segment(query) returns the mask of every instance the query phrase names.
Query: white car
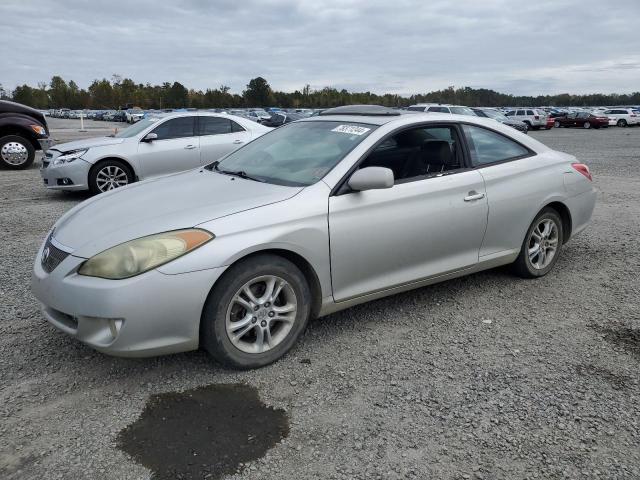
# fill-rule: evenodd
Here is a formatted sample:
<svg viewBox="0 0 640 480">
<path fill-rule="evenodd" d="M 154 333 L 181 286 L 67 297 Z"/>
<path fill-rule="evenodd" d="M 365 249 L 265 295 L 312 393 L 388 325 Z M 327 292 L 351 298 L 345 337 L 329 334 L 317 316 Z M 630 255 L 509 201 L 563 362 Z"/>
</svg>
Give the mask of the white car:
<svg viewBox="0 0 640 480">
<path fill-rule="evenodd" d="M 426 103 L 424 104 L 419 104 L 413 105 L 407 108 L 408 111 L 415 111 L 433 113 L 439 113 L 454 114 L 470 116 L 477 116 L 471 108 L 464 106 L 444 104 L 430 104 Z"/>
<path fill-rule="evenodd" d="M 519 120 L 527 124 L 529 128 L 536 130 L 547 127 L 547 118 L 548 116 L 546 112 L 542 110 L 529 108 L 520 108 L 518 109 L 512 110 L 506 113 L 506 116 Z"/>
<path fill-rule="evenodd" d="M 211 163 L 272 129 L 241 117 L 203 112 L 185 112 L 168 114 L 144 119 L 110 137 L 99 137 L 57 145 L 46 151 L 42 166 L 41 173 L 45 186 L 50 189 L 71 190 L 89 190 L 95 194 L 121 187 L 133 182 L 200 167 Z"/>
<path fill-rule="evenodd" d="M 604 112 L 604 115 L 609 118 L 609 125 L 613 126 L 616 125 L 620 127 L 624 127 L 632 125 L 636 125 L 640 124 L 640 110 L 636 110 L 629 108 L 613 108 Z"/>
<path fill-rule="evenodd" d="M 143 110 L 139 109 L 130 109 L 125 111 L 126 118 L 126 122 L 131 124 L 135 123 L 140 120 L 141 120 L 145 117 L 145 113 Z"/>
</svg>

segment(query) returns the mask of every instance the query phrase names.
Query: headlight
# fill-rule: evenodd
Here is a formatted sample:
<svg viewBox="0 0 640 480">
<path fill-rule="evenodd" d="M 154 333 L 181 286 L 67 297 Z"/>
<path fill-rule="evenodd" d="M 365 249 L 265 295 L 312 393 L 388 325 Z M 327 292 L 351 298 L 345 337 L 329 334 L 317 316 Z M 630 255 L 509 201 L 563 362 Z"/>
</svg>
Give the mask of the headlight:
<svg viewBox="0 0 640 480">
<path fill-rule="evenodd" d="M 53 164 L 56 165 L 73 162 L 75 160 L 79 158 L 89 150 L 87 148 L 82 150 L 76 150 L 65 153 L 54 159 Z"/>
<path fill-rule="evenodd" d="M 188 229 L 167 232 L 144 237 L 121 244 L 104 251 L 85 261 L 77 272 L 81 275 L 99 277 L 107 279 L 123 279 L 135 276 L 167 263 L 195 249 L 213 239 L 214 235 L 209 232 L 198 229 Z"/>
<path fill-rule="evenodd" d="M 30 125 L 30 127 L 36 134 L 45 136 L 46 134 L 46 129 L 43 127 L 39 125 Z"/>
</svg>

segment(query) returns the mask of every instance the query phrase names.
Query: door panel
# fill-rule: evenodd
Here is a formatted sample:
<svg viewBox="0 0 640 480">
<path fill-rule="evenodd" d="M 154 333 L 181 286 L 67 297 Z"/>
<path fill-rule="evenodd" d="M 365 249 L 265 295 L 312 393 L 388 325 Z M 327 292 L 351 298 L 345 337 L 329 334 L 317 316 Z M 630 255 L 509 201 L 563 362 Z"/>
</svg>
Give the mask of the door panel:
<svg viewBox="0 0 640 480">
<path fill-rule="evenodd" d="M 199 136 L 187 137 L 162 140 L 157 140 L 150 142 L 140 142 L 138 148 L 138 158 L 143 178 L 150 178 L 167 174 L 199 167 L 201 165 L 200 161 Z"/>
<path fill-rule="evenodd" d="M 238 148 L 251 140 L 250 133 L 246 131 L 237 132 L 213 135 L 204 135 L 200 137 L 201 156 L 202 164 L 205 165 L 221 158 L 228 153 Z"/>
<path fill-rule="evenodd" d="M 389 189 L 358 192 L 329 197 L 329 217 L 332 281 L 334 300 L 339 301 L 451 271 L 463 269 L 477 263 L 479 250 L 486 228 L 488 208 L 482 177 L 478 171 L 469 170 L 454 174 L 398 184 Z M 475 194 L 477 198 L 464 200 Z"/>
</svg>

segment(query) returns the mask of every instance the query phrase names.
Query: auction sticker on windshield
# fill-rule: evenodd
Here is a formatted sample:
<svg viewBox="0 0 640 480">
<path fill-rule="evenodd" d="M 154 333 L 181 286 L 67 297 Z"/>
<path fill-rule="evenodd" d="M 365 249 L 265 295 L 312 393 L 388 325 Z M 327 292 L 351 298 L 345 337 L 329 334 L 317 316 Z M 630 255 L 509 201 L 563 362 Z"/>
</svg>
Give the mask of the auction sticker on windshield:
<svg viewBox="0 0 640 480">
<path fill-rule="evenodd" d="M 339 125 L 330 131 L 344 133 L 352 135 L 363 135 L 371 129 L 369 128 L 353 125 Z"/>
</svg>

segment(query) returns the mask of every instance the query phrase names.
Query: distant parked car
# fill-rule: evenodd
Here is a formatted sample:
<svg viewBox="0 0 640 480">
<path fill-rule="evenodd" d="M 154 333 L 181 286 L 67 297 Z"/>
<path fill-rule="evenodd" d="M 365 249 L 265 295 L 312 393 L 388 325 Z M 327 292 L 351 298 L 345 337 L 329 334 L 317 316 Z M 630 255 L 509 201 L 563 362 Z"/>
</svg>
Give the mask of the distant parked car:
<svg viewBox="0 0 640 480">
<path fill-rule="evenodd" d="M 263 125 L 269 127 L 278 127 L 291 122 L 302 119 L 307 117 L 308 115 L 304 114 L 283 112 L 277 112 L 272 115 L 269 119 L 262 122 Z"/>
<path fill-rule="evenodd" d="M 145 117 L 145 113 L 143 110 L 139 109 L 129 109 L 125 111 L 125 114 L 126 122 L 132 124 L 140 120 Z"/>
<path fill-rule="evenodd" d="M 47 122 L 43 114 L 37 110 L 14 102 L 0 100 L 0 165 L 9 169 L 26 169 L 34 162 L 36 150 L 46 150 L 51 144 Z"/>
<path fill-rule="evenodd" d="M 73 190 L 89 190 L 95 194 L 121 187 L 137 181 L 195 168 L 212 162 L 272 129 L 246 119 L 229 115 L 201 112 L 168 114 L 156 117 L 146 118 L 110 137 L 99 137 L 57 145 L 46 152 L 41 173 L 45 186 L 50 189 Z"/>
<path fill-rule="evenodd" d="M 616 125 L 619 127 L 623 127 L 640 124 L 640 110 L 634 110 L 630 108 L 616 108 L 614 109 L 606 110 L 603 115 L 609 117 L 609 125 Z"/>
<path fill-rule="evenodd" d="M 491 118 L 501 123 L 509 126 L 524 133 L 528 133 L 528 125 L 522 121 L 508 117 L 501 112 L 497 110 L 490 108 L 472 108 L 473 111 L 477 116 L 482 117 Z"/>
<path fill-rule="evenodd" d="M 589 112 L 574 112 L 562 117 L 555 118 L 554 126 L 557 128 L 560 127 L 581 127 L 587 129 L 593 128 L 597 129 L 602 127 L 605 128 L 609 126 L 609 118 L 605 116 L 597 116 Z"/>
<path fill-rule="evenodd" d="M 440 104 L 417 104 L 411 106 L 406 109 L 409 111 L 415 111 L 435 113 L 448 113 L 462 115 L 473 116 L 477 116 L 471 108 L 465 106 L 461 106 Z"/>
<path fill-rule="evenodd" d="M 554 127 L 555 125 L 555 119 L 551 117 L 547 117 L 545 129 L 548 130 Z"/>
<path fill-rule="evenodd" d="M 120 111 L 117 111 L 113 114 L 112 121 L 121 122 L 125 122 L 127 121 L 126 112 L 124 111 L 118 110 Z"/>
<path fill-rule="evenodd" d="M 547 124 L 547 113 L 542 110 L 536 109 L 527 108 L 518 109 L 512 110 L 506 113 L 507 116 L 517 119 L 524 122 L 528 124 L 529 128 L 536 130 L 542 128 L 546 128 Z"/>
</svg>

